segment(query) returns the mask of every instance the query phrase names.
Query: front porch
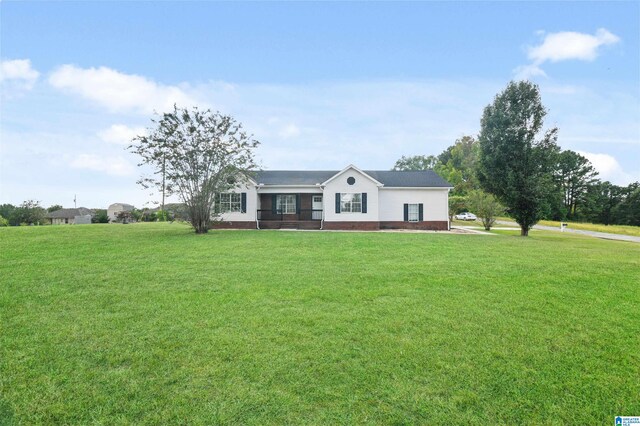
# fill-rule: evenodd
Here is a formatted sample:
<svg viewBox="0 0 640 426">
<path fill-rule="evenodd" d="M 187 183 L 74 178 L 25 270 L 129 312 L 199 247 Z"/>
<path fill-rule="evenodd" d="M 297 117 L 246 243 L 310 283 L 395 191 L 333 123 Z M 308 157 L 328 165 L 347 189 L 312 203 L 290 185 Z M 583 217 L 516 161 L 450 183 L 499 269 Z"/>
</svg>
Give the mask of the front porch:
<svg viewBox="0 0 640 426">
<path fill-rule="evenodd" d="M 261 229 L 320 229 L 323 217 L 323 198 L 321 194 L 313 193 L 298 193 L 264 194 L 259 194 L 259 200 L 257 212 L 257 216 L 258 224 Z"/>
</svg>

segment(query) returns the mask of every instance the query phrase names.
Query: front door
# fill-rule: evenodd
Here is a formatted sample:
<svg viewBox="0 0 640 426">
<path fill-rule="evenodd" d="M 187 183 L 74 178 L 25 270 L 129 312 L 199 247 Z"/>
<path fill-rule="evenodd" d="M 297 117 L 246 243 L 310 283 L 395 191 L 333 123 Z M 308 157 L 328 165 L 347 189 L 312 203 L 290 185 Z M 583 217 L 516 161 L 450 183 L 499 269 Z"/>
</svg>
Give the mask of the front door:
<svg viewBox="0 0 640 426">
<path fill-rule="evenodd" d="M 321 220 L 322 218 L 322 212 L 323 206 L 322 199 L 322 195 L 313 195 L 312 198 L 312 220 Z"/>
</svg>

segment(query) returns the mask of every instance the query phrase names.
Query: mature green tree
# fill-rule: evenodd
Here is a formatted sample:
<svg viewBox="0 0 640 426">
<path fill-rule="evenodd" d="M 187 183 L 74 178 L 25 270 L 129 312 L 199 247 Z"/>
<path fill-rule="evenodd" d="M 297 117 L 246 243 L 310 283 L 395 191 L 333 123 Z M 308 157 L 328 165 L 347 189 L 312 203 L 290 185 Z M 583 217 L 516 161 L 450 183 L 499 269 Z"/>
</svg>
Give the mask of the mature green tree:
<svg viewBox="0 0 640 426">
<path fill-rule="evenodd" d="M 596 182 L 598 173 L 587 158 L 571 150 L 565 150 L 558 154 L 555 178 L 562 192 L 563 208 L 567 219 L 576 219 L 578 211 L 578 207 L 584 205 L 586 201 L 587 189 Z"/>
<path fill-rule="evenodd" d="M 640 182 L 636 182 L 629 185 L 624 191 L 625 193 L 622 200 L 614 209 L 613 213 L 616 223 L 624 225 L 640 226 Z"/>
<path fill-rule="evenodd" d="M 34 200 L 27 200 L 15 209 L 13 211 L 8 219 L 10 224 L 14 226 L 18 226 L 23 224 L 30 225 L 40 225 L 45 223 L 45 216 L 46 210 L 40 206 L 39 202 Z"/>
<path fill-rule="evenodd" d="M 538 86 L 528 81 L 509 82 L 505 90 L 497 95 L 492 103 L 484 109 L 479 137 L 480 150 L 478 176 L 481 185 L 488 192 L 494 194 L 520 226 L 522 236 L 527 236 L 530 228 L 540 220 L 548 208 L 548 199 L 552 189 L 552 172 L 554 154 L 558 149 L 556 144 L 557 128 L 550 129 L 538 139 L 546 112 L 541 100 Z"/>
<path fill-rule="evenodd" d="M 449 221 L 453 220 L 453 216 L 460 213 L 468 210 L 467 198 L 465 196 L 453 195 L 448 196 L 449 212 Z"/>
<path fill-rule="evenodd" d="M 623 200 L 624 194 L 624 189 L 607 181 L 601 182 L 599 181 L 588 187 L 585 197 L 585 203 L 582 209 L 582 213 L 585 219 L 590 222 L 608 225 L 617 223 L 615 215 L 615 207 Z"/>
<path fill-rule="evenodd" d="M 0 216 L 0 227 L 7 227 L 9 225 L 9 221 L 6 219 L 1 215 Z"/>
<path fill-rule="evenodd" d="M 228 191 L 242 175 L 248 175 L 255 168 L 254 151 L 259 143 L 244 131 L 241 124 L 229 116 L 208 110 L 202 111 L 197 108 L 187 109 L 174 106 L 174 111 L 163 114 L 159 120 L 151 120 L 155 124 L 148 136 L 137 136 L 129 149 L 142 157 L 142 164 L 152 167 L 156 176 L 140 182 L 145 188 L 153 185 L 160 188 L 165 180 L 168 193 L 176 194 L 188 208 L 190 221 L 196 233 L 207 233 L 212 219 L 212 210 L 215 194 Z"/>
<path fill-rule="evenodd" d="M 493 195 L 480 190 L 473 190 L 468 195 L 468 203 L 471 209 L 481 220 L 486 231 L 489 231 L 496 221 L 496 218 L 504 212 L 504 208 Z"/>
<path fill-rule="evenodd" d="M 0 215 L 7 219 L 11 216 L 12 213 L 16 208 L 17 207 L 11 204 L 3 204 L 1 205 L 0 206 Z"/>
<path fill-rule="evenodd" d="M 438 163 L 438 158 L 432 155 L 427 156 L 419 155 L 408 157 L 403 156 L 398 160 L 396 162 L 392 170 L 403 171 L 430 170 L 434 169 Z"/>
<path fill-rule="evenodd" d="M 109 218 L 107 212 L 107 210 L 103 209 L 97 209 L 96 208 L 95 213 L 92 217 L 92 223 L 109 223 Z"/>
<path fill-rule="evenodd" d="M 476 172 L 479 154 L 479 145 L 476 140 L 471 136 L 464 136 L 458 139 L 438 156 L 438 163 L 434 170 L 454 186 L 452 193 L 454 195 L 464 195 L 473 190 L 479 188 Z"/>
<path fill-rule="evenodd" d="M 46 209 L 48 213 L 50 213 L 59 210 L 63 209 L 63 206 L 61 205 L 59 205 L 55 204 L 57 205 L 52 205 Z"/>
</svg>

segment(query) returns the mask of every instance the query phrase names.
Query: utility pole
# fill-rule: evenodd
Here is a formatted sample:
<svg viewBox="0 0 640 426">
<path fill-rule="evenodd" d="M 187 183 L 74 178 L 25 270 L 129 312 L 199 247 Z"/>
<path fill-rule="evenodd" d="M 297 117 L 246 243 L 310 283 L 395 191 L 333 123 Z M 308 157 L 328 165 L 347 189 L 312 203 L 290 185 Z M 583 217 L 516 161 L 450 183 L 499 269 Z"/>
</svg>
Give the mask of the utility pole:
<svg viewBox="0 0 640 426">
<path fill-rule="evenodd" d="M 76 194 L 74 194 L 74 208 L 77 208 L 77 204 L 76 199 L 76 197 L 77 199 Z"/>
</svg>

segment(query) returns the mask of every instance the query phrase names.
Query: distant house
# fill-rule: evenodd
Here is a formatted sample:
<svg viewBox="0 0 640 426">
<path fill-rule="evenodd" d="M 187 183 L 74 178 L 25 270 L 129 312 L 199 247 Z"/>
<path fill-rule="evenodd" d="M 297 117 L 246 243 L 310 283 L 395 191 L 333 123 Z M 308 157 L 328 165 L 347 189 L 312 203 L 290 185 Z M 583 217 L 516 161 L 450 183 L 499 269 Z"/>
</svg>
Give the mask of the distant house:
<svg viewBox="0 0 640 426">
<path fill-rule="evenodd" d="M 277 228 L 320 229 L 356 229 L 360 230 L 399 229 L 449 230 L 448 195 L 453 186 L 433 171 L 365 171 L 351 165 L 340 171 L 259 171 L 231 191 L 217 195 L 215 208 L 219 219 L 213 226 L 217 228 L 249 228 L 269 229 Z"/>
<path fill-rule="evenodd" d="M 93 215 L 92 211 L 83 207 L 75 208 L 61 209 L 47 214 L 46 217 L 51 220 L 51 225 L 76 224 L 91 224 L 91 220 Z"/>
<path fill-rule="evenodd" d="M 117 215 L 119 212 L 128 211 L 132 211 L 136 208 L 134 206 L 124 203 L 114 203 L 109 206 L 107 210 L 107 214 L 109 218 L 110 222 L 118 221 L 117 220 Z"/>
</svg>

